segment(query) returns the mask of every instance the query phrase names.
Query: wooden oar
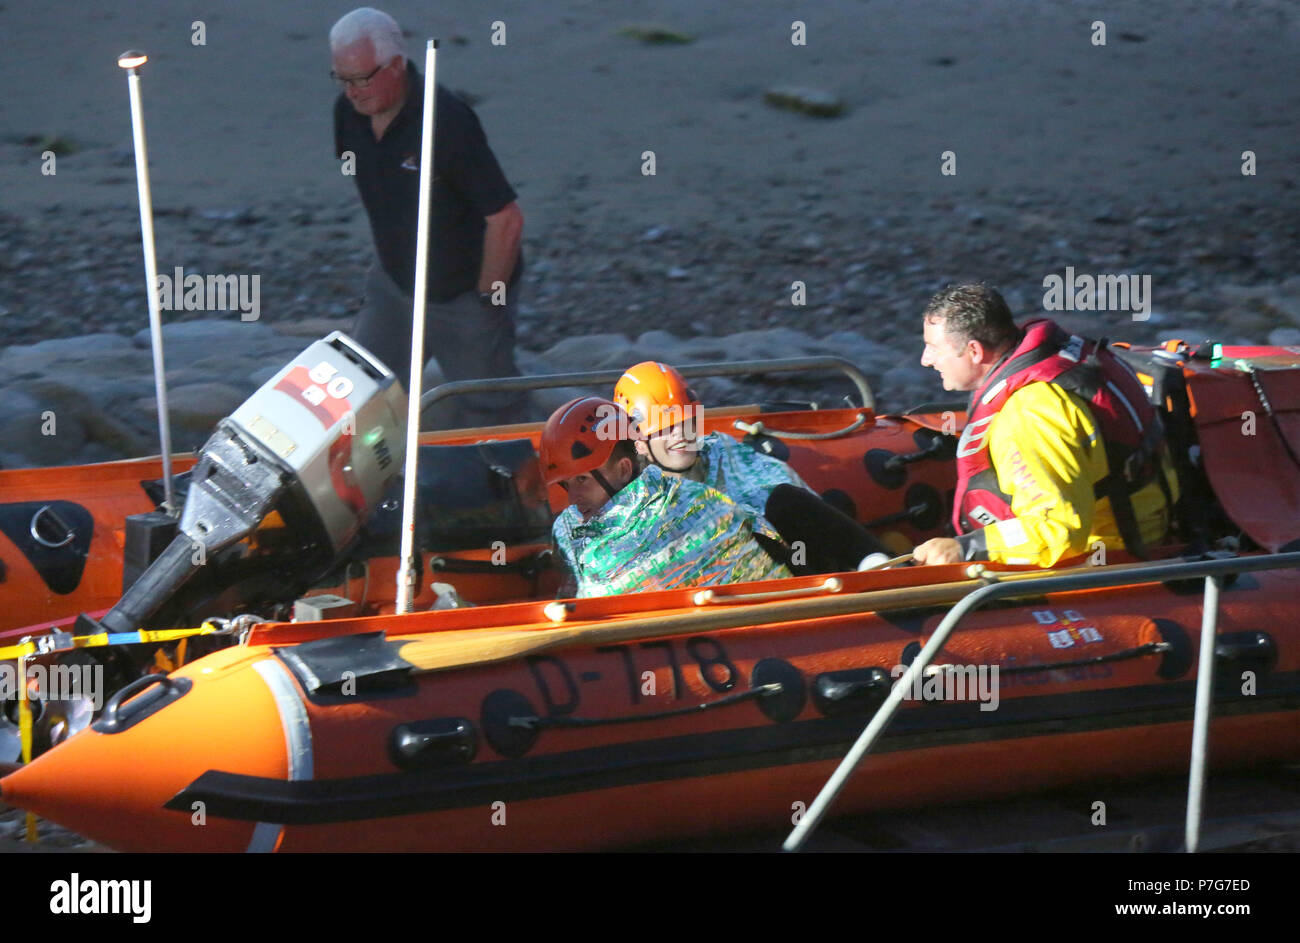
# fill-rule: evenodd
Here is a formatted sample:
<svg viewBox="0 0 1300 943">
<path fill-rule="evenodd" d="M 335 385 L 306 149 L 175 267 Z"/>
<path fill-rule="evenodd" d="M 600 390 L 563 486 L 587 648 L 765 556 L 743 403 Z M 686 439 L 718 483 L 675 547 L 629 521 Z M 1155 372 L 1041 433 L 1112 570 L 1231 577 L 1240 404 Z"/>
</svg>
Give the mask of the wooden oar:
<svg viewBox="0 0 1300 943">
<path fill-rule="evenodd" d="M 699 610 L 668 615 L 541 628 L 496 630 L 489 628 L 444 631 L 402 644 L 398 655 L 424 673 L 498 662 L 566 646 L 606 644 L 742 627 L 897 609 L 950 605 L 987 584 L 987 579 L 971 579 L 929 586 L 899 588 L 713 610 Z M 1079 567 L 991 574 L 999 581 L 1026 581 L 1078 572 Z M 1151 563 L 1119 564 L 1109 570 L 1140 570 Z"/>
</svg>

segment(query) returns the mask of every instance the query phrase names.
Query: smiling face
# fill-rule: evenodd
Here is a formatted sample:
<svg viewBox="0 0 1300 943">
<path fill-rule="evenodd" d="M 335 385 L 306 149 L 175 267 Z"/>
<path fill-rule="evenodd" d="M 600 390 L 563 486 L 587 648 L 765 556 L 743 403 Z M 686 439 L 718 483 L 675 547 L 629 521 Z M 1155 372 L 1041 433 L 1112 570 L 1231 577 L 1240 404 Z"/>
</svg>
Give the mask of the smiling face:
<svg viewBox="0 0 1300 943">
<path fill-rule="evenodd" d="M 372 42 L 368 39 L 364 39 L 352 45 L 332 51 L 332 67 L 335 74 L 343 78 L 360 79 L 370 78 L 363 88 L 352 82 L 345 86 L 344 93 L 357 112 L 370 117 L 398 110 L 404 99 L 406 88 L 406 74 L 403 56 L 394 56 L 385 63 L 376 61 Z"/>
<path fill-rule="evenodd" d="M 646 440 L 637 442 L 637 449 L 641 454 L 648 455 L 667 473 L 680 474 L 690 469 L 699 457 L 699 425 L 693 410 L 687 410 L 686 419 L 652 435 Z"/>
<path fill-rule="evenodd" d="M 958 344 L 946 330 L 946 321 L 926 318 L 923 331 L 924 347 L 920 365 L 932 368 L 939 372 L 945 391 L 969 391 L 975 389 L 989 370 L 984 362 L 984 349 L 978 342 L 970 339 Z"/>
</svg>

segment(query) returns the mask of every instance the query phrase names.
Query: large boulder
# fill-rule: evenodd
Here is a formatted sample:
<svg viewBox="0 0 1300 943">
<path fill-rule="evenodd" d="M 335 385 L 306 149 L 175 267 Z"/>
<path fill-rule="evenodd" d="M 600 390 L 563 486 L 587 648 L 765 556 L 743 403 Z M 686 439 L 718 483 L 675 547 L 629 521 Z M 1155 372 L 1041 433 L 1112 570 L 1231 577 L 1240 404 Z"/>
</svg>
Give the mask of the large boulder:
<svg viewBox="0 0 1300 943">
<path fill-rule="evenodd" d="M 288 339 L 283 338 L 262 322 L 242 322 L 236 314 L 227 319 L 204 319 L 163 325 L 162 331 L 164 361 L 168 368 L 187 366 L 216 352 L 226 352 L 231 359 L 244 358 L 261 353 L 276 343 L 284 344 Z M 151 351 L 151 332 L 146 328 L 136 333 L 131 341 L 136 348 Z M 304 345 L 300 339 L 292 339 L 292 343 L 300 348 Z"/>
<path fill-rule="evenodd" d="M 1295 346 L 1300 345 L 1300 328 L 1294 327 L 1282 327 L 1273 330 L 1268 336 L 1268 344 L 1278 346 Z"/>
<path fill-rule="evenodd" d="M 10 380 L 35 378 L 64 368 L 78 375 L 89 373 L 103 374 L 121 372 L 123 355 L 132 353 L 130 340 L 118 334 L 99 333 L 79 337 L 52 339 L 29 345 L 16 345 L 0 350 L 0 376 Z"/>
<path fill-rule="evenodd" d="M 201 446 L 212 432 L 219 421 L 228 416 L 248 398 L 247 392 L 228 384 L 212 381 L 186 383 L 169 389 L 168 406 L 174 450 L 188 451 Z M 135 407 L 153 422 L 157 423 L 157 404 L 152 398 L 143 398 L 135 401 Z"/>
<path fill-rule="evenodd" d="M 542 354 L 542 358 L 550 367 L 549 373 L 582 372 L 602 369 L 596 362 L 610 359 L 611 351 L 627 351 L 632 344 L 624 333 L 607 333 L 591 335 L 569 337 L 556 343 Z"/>
<path fill-rule="evenodd" d="M 26 465 L 55 465 L 70 462 L 88 438 L 80 417 L 85 411 L 84 396 L 74 387 L 59 380 L 41 379 L 25 382 L 20 389 L 11 388 L 2 392 L 5 408 L 0 414 L 0 440 L 6 452 L 22 456 Z"/>
</svg>

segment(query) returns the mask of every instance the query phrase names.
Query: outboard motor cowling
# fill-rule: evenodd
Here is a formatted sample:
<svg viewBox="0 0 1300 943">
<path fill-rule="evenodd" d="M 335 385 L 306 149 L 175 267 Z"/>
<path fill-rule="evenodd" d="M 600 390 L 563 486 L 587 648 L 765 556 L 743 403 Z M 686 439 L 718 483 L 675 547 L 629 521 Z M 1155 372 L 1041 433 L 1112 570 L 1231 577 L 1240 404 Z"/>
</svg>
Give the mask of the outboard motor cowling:
<svg viewBox="0 0 1300 943">
<path fill-rule="evenodd" d="M 204 446 L 192 473 L 177 536 L 98 623 L 86 616 L 79 617 L 77 632 L 127 632 L 142 627 L 212 556 L 252 534 L 273 510 L 312 552 L 301 566 L 322 569 L 349 546 L 393 479 L 401 473 L 405 446 L 406 395 L 390 370 L 346 335 L 337 331 L 311 345 L 222 422 Z"/>
</svg>

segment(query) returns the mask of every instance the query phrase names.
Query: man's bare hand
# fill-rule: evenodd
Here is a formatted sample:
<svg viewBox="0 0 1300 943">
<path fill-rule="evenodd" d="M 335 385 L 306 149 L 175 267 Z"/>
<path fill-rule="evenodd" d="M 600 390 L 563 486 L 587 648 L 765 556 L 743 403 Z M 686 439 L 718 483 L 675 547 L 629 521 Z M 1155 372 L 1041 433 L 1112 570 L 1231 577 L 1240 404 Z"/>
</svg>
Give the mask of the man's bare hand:
<svg viewBox="0 0 1300 943">
<path fill-rule="evenodd" d="M 964 555 L 961 546 L 957 540 L 950 538 L 933 538 L 916 547 L 913 552 L 913 562 L 917 565 L 933 565 L 962 562 Z"/>
<path fill-rule="evenodd" d="M 482 262 L 478 280 L 477 289 L 480 294 L 492 291 L 495 282 L 509 284 L 518 256 L 524 219 L 517 202 L 512 202 L 496 214 L 485 218 L 485 225 Z"/>
</svg>

